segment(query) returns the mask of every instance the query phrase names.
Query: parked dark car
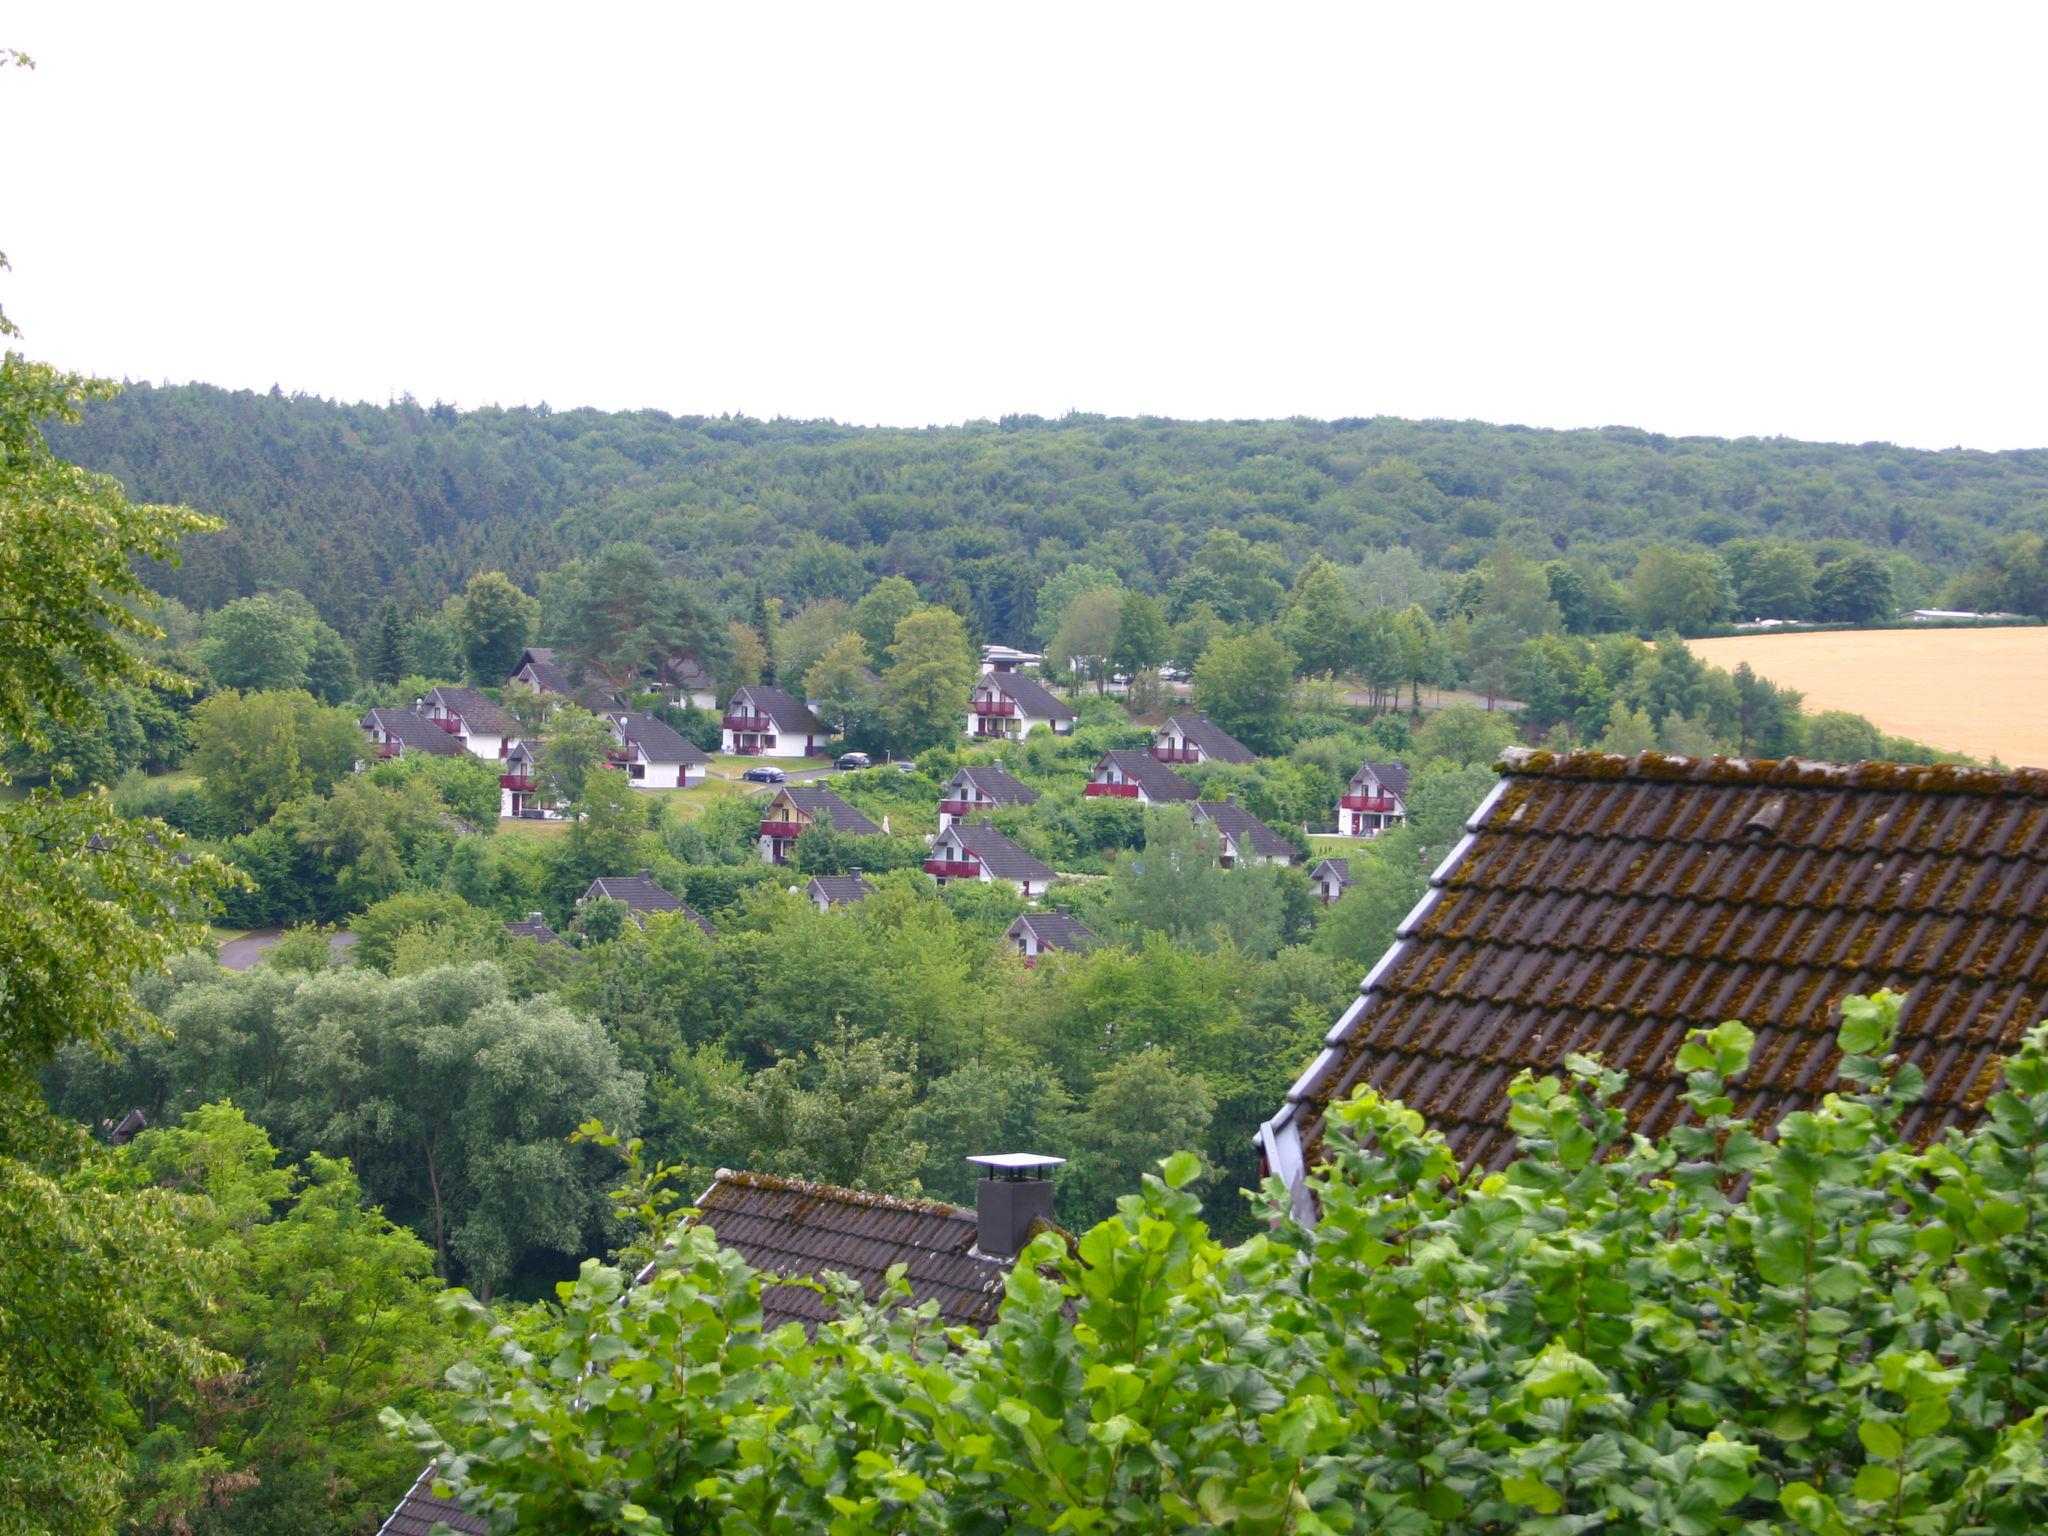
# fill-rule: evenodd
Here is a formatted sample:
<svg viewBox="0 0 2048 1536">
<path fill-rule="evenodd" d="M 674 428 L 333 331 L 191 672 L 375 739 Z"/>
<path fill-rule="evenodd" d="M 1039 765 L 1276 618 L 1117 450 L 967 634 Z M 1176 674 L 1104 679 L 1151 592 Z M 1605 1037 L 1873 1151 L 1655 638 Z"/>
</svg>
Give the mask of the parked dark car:
<svg viewBox="0 0 2048 1536">
<path fill-rule="evenodd" d="M 767 784 L 779 784 L 785 782 L 787 774 L 781 769 L 764 765 L 748 768 L 741 776 L 744 781 Z"/>
<path fill-rule="evenodd" d="M 868 754 L 856 751 L 850 751 L 840 755 L 836 760 L 836 767 L 841 770 L 863 769 L 872 766 L 872 759 Z"/>
</svg>

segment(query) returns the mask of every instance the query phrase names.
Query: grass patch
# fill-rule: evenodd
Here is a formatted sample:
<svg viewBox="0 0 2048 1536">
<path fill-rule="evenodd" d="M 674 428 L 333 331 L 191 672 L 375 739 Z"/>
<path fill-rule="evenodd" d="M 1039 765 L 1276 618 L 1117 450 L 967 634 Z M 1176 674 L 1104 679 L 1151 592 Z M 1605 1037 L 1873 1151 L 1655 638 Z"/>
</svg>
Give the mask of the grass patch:
<svg viewBox="0 0 2048 1536">
<path fill-rule="evenodd" d="M 217 947 L 247 937 L 257 930 L 222 927 L 218 925 L 212 925 L 209 930 L 212 943 Z"/>
<path fill-rule="evenodd" d="M 700 817 L 710 805 L 724 799 L 772 793 L 774 786 L 753 785 L 734 779 L 707 778 L 703 783 L 688 788 L 651 790 L 643 792 L 662 801 L 671 814 L 684 821 Z"/>
<path fill-rule="evenodd" d="M 1334 856 L 1340 857 L 1358 855 L 1371 845 L 1372 840 L 1331 835 L 1311 834 L 1308 838 L 1312 859 Z"/>
<path fill-rule="evenodd" d="M 565 836 L 571 823 L 565 819 L 549 820 L 518 818 L 509 818 L 498 821 L 498 835 L 550 840 Z"/>
<path fill-rule="evenodd" d="M 187 768 L 149 776 L 149 782 L 153 785 L 160 785 L 175 791 L 179 790 L 200 788 L 203 783 L 203 776 L 194 770 Z"/>
</svg>

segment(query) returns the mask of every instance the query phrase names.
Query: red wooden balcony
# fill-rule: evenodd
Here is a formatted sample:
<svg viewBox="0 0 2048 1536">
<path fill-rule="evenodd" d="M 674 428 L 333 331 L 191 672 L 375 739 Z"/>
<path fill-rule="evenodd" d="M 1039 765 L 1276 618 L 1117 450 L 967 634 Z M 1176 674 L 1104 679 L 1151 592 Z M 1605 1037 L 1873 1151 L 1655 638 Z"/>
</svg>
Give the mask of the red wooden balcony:
<svg viewBox="0 0 2048 1536">
<path fill-rule="evenodd" d="M 535 779 L 531 774 L 507 773 L 499 776 L 499 784 L 502 789 L 517 792 L 531 792 L 535 786 Z"/>
<path fill-rule="evenodd" d="M 401 744 L 393 739 L 378 744 L 376 754 L 379 759 L 391 759 L 399 756 L 402 749 Z"/>
<path fill-rule="evenodd" d="M 764 819 L 760 825 L 760 836 L 776 839 L 792 839 L 798 837 L 805 830 L 806 824 L 794 821 Z"/>
<path fill-rule="evenodd" d="M 730 731 L 756 733 L 761 733 L 772 729 L 772 721 L 765 715 L 729 714 L 722 719 L 723 728 Z"/>
<path fill-rule="evenodd" d="M 1137 798 L 1141 787 L 1135 783 L 1127 782 L 1123 783 L 1093 782 L 1085 787 L 1084 794 L 1088 797 L 1096 797 Z"/>
<path fill-rule="evenodd" d="M 1192 747 L 1175 748 L 1155 745 L 1152 749 L 1152 757 L 1163 763 L 1195 764 L 1202 760 L 1199 749 Z"/>
<path fill-rule="evenodd" d="M 1015 701 L 1006 698 L 1000 699 L 977 698 L 972 702 L 971 709 L 974 714 L 984 716 L 1012 717 L 1018 712 Z"/>
<path fill-rule="evenodd" d="M 978 808 L 972 800 L 940 800 L 938 813 L 942 816 L 972 816 Z"/>
<path fill-rule="evenodd" d="M 461 722 L 456 717 L 428 717 L 431 722 L 448 734 L 459 734 Z"/>
<path fill-rule="evenodd" d="M 1340 801 L 1341 808 L 1345 810 L 1386 813 L 1394 812 L 1397 808 L 1397 802 L 1394 797 L 1356 794 L 1346 794 Z"/>
<path fill-rule="evenodd" d="M 977 879 L 982 871 L 978 861 L 960 861 L 934 858 L 924 861 L 922 868 L 925 873 L 942 878 L 962 878 Z"/>
</svg>

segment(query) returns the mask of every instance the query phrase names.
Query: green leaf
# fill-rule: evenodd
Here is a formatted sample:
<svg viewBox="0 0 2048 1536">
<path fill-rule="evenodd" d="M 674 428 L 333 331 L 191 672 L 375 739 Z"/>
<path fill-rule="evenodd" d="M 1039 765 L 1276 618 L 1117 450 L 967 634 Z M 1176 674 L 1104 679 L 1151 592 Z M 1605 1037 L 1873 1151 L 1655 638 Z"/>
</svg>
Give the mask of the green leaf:
<svg viewBox="0 0 2048 1536">
<path fill-rule="evenodd" d="M 1903 1436 L 1893 1424 L 1865 1419 L 1857 1425 L 1858 1438 L 1868 1454 L 1881 1460 L 1893 1460 L 1899 1456 L 1904 1446 Z"/>
<path fill-rule="evenodd" d="M 1163 1159 L 1161 1178 L 1171 1190 L 1185 1187 L 1199 1177 L 1201 1170 L 1201 1160 L 1193 1153 L 1182 1151 Z"/>
<path fill-rule="evenodd" d="M 1563 1500 L 1560 1494 L 1539 1478 L 1519 1473 L 1502 1478 L 1501 1488 L 1503 1496 L 1512 1502 L 1533 1508 L 1542 1514 L 1553 1514 L 1563 1507 Z"/>
<path fill-rule="evenodd" d="M 1871 1503 L 1883 1502 L 1892 1498 L 1899 1488 L 1899 1475 L 1892 1467 L 1878 1463 L 1867 1463 L 1858 1472 L 1854 1480 L 1854 1491 L 1857 1497 Z"/>
</svg>

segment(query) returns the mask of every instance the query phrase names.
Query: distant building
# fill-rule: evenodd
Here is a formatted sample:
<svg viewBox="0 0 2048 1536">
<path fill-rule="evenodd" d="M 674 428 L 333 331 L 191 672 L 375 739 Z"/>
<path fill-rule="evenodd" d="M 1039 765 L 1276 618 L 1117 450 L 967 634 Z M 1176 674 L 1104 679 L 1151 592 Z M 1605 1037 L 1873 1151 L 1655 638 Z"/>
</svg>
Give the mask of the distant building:
<svg viewBox="0 0 2048 1536">
<path fill-rule="evenodd" d="M 499 778 L 501 819 L 558 819 L 567 811 L 568 801 L 556 791 L 539 764 L 538 754 L 541 744 L 537 739 L 515 738 L 506 745 Z"/>
<path fill-rule="evenodd" d="M 1049 951 L 1078 952 L 1093 948 L 1100 941 L 1096 935 L 1063 906 L 1050 913 L 1027 913 L 1020 916 L 1011 924 L 1004 936 L 1029 967 L 1035 965 L 1038 957 Z"/>
<path fill-rule="evenodd" d="M 922 868 L 941 886 L 955 880 L 1011 883 L 1026 899 L 1035 899 L 1048 892 L 1055 873 L 985 821 L 953 823 L 938 835 Z"/>
<path fill-rule="evenodd" d="M 599 878 L 591 883 L 577 903 L 579 907 L 598 900 L 618 901 L 628 907 L 635 921 L 644 926 L 647 913 L 679 912 L 693 922 L 708 936 L 715 936 L 715 926 L 669 892 L 654 879 L 650 870 L 642 869 L 636 876 Z"/>
<path fill-rule="evenodd" d="M 971 766 L 958 770 L 942 789 L 938 810 L 938 825 L 941 832 L 955 822 L 974 817 L 985 817 L 990 811 L 1013 805 L 1026 806 L 1037 803 L 1039 795 L 1006 771 L 998 760 L 993 765 Z"/>
<path fill-rule="evenodd" d="M 666 690 L 674 707 L 692 706 L 709 711 L 717 707 L 716 682 L 701 661 L 694 657 L 683 657 L 672 662 L 666 670 Z"/>
<path fill-rule="evenodd" d="M 1301 855 L 1291 840 L 1261 821 L 1239 805 L 1233 794 L 1223 802 L 1198 801 L 1189 808 L 1196 823 L 1214 826 L 1221 840 L 1220 861 L 1224 868 L 1265 864 L 1293 864 Z"/>
<path fill-rule="evenodd" d="M 1323 858 L 1313 866 L 1309 876 L 1310 882 L 1325 906 L 1329 905 L 1340 899 L 1344 891 L 1350 888 L 1354 882 L 1351 875 L 1349 859 L 1345 857 Z"/>
<path fill-rule="evenodd" d="M 1407 767 L 1394 763 L 1365 763 L 1354 775 L 1338 805 L 1337 835 L 1369 839 L 1406 820 L 1405 795 L 1409 780 Z"/>
<path fill-rule="evenodd" d="M 519 729 L 498 705 L 478 690 L 465 687 L 436 687 L 425 697 L 421 712 L 438 727 L 455 738 L 464 750 L 479 758 L 495 761 L 503 756 L 506 743 Z"/>
<path fill-rule="evenodd" d="M 976 740 L 1022 740 L 1037 728 L 1063 735 L 1072 733 L 1077 712 L 1035 680 L 1012 672 L 994 671 L 984 674 L 972 691 L 966 715 L 966 735 Z"/>
<path fill-rule="evenodd" d="M 559 936 L 545 922 L 543 914 L 534 911 L 526 919 L 504 922 L 503 927 L 508 936 L 531 938 L 542 944 L 556 944 L 562 942 Z"/>
<path fill-rule="evenodd" d="M 821 755 L 828 749 L 831 734 L 808 706 L 780 688 L 756 684 L 737 689 L 728 703 L 722 723 L 722 749 L 732 755 L 796 758 Z"/>
<path fill-rule="evenodd" d="M 1157 760 L 1150 751 L 1111 751 L 1099 759 L 1084 790 L 1084 796 L 1134 799 L 1142 804 L 1193 801 L 1199 797 L 1196 788 Z"/>
<path fill-rule="evenodd" d="M 442 727 L 422 714 L 411 710 L 372 709 L 359 722 L 376 749 L 375 756 L 383 761 L 408 755 L 458 756 L 463 754 L 463 745 Z"/>
<path fill-rule="evenodd" d="M 1205 711 L 1192 714 L 1172 716 L 1158 729 L 1151 752 L 1160 762 L 1168 764 L 1195 764 L 1210 761 L 1249 765 L 1257 762 L 1256 755 L 1222 728 L 1209 720 Z"/>
<path fill-rule="evenodd" d="M 1043 654 L 1021 650 L 999 644 L 989 644 L 982 648 L 982 672 L 1012 673 L 1041 665 L 1044 660 Z"/>
<path fill-rule="evenodd" d="M 702 783 L 710 761 L 708 755 L 664 723 L 645 713 L 626 712 L 606 716 L 619 743 L 611 763 L 625 770 L 634 788 L 682 788 Z"/>
<path fill-rule="evenodd" d="M 865 900 L 876 888 L 865 879 L 860 868 L 854 865 L 845 876 L 813 876 L 807 884 L 805 895 L 822 914 L 835 907 L 850 905 Z"/>
<path fill-rule="evenodd" d="M 816 785 L 790 784 L 779 787 L 765 806 L 759 830 L 758 849 L 763 861 L 778 865 L 787 863 L 797 839 L 813 824 L 823 824 L 848 835 L 880 836 L 884 830 L 831 790 Z"/>
</svg>

